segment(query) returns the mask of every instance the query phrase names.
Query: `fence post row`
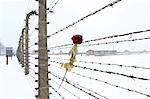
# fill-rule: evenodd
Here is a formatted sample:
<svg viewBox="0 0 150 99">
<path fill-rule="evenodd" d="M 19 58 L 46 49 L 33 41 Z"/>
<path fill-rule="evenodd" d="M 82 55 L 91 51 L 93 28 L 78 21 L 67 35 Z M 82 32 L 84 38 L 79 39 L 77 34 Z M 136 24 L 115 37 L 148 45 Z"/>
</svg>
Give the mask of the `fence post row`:
<svg viewBox="0 0 150 99">
<path fill-rule="evenodd" d="M 29 37 L 28 33 L 29 29 L 29 20 L 30 16 L 36 14 L 34 15 L 38 15 L 36 13 L 36 11 L 32 11 L 30 12 L 26 15 L 26 19 L 25 22 L 26 20 L 25 25 L 25 54 L 24 52 L 25 56 L 25 75 L 29 74 Z M 24 45 L 24 44 L 23 43 L 23 45 Z"/>
<path fill-rule="evenodd" d="M 38 47 L 38 90 L 39 88 L 38 92 L 37 99 L 49 99 L 49 92 L 48 75 L 48 60 L 47 43 L 47 21 L 46 4 L 46 0 L 38 0 L 39 4 L 39 22 L 39 26 Z M 25 75 L 29 74 L 29 37 L 28 33 L 29 27 L 29 17 L 34 14 L 37 15 L 36 11 L 32 11 L 28 13 L 26 17 L 25 28 L 22 29 L 22 35 L 21 35 L 17 51 L 17 56 L 18 60 L 22 66 L 23 67 L 25 67 Z"/>
</svg>

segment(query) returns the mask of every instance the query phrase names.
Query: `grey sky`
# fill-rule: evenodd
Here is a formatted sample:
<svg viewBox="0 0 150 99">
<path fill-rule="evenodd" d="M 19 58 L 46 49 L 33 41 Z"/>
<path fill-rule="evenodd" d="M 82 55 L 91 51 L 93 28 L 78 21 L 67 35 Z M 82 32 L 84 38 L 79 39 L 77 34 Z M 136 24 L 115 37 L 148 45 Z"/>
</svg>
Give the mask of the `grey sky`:
<svg viewBox="0 0 150 99">
<path fill-rule="evenodd" d="M 150 1 L 148 0 L 123 0 L 123 1 L 117 4 L 112 8 L 108 8 L 101 12 L 87 19 L 66 31 L 65 31 L 50 39 L 48 39 L 49 43 L 49 47 L 54 45 L 50 43 L 51 42 L 58 40 L 58 42 L 55 42 L 55 45 L 65 44 L 70 42 L 70 39 L 72 35 L 78 33 L 83 35 L 84 36 L 84 40 L 97 38 L 98 37 L 112 35 L 116 33 L 120 33 L 118 34 L 125 33 L 135 31 L 148 29 L 150 25 L 150 10 L 149 5 L 150 7 Z M 7 46 L 12 46 L 16 48 L 17 46 L 19 37 L 21 33 L 21 29 L 22 29 L 24 25 L 24 21 L 26 13 L 32 10 L 34 10 L 38 3 L 36 1 L 32 0 L 0 0 L 0 41 L 4 43 Z M 52 24 L 48 25 L 48 34 L 50 34 L 66 26 L 84 16 L 102 7 L 110 2 L 114 1 L 112 0 L 75 0 L 77 1 L 71 0 L 60 0 L 59 4 L 52 10 L 56 13 L 52 14 L 48 14 L 48 20 Z M 30 34 L 34 29 L 36 25 L 37 27 L 37 17 L 35 18 L 36 17 L 32 18 L 31 17 L 30 24 L 33 24 L 30 28 Z M 31 36 L 31 42 L 35 42 L 36 34 L 35 32 L 34 35 L 33 40 Z M 64 38 L 60 38 L 67 32 L 67 36 Z M 52 0 L 48 0 L 48 8 Z M 63 40 L 64 42 L 61 41 Z"/>
<path fill-rule="evenodd" d="M 1 42 L 5 44 L 5 46 L 9 46 L 16 47 L 18 42 L 18 36 L 19 38 L 21 31 L 22 26 L 23 28 L 23 21 L 25 17 L 25 11 L 24 13 L 25 6 L 24 2 L 12 0 L 13 1 L 7 0 L 0 0 L 0 38 Z"/>
<path fill-rule="evenodd" d="M 74 26 L 74 27 L 67 30 L 56 35 L 49 39 L 48 38 L 49 44 L 49 46 L 52 46 L 64 44 L 71 42 L 70 38 L 71 38 L 73 34 L 78 34 L 78 33 L 83 35 L 84 40 L 93 39 L 110 35 L 127 33 L 130 32 L 141 30 L 149 29 L 150 23 L 150 18 L 149 20 L 150 14 L 150 7 L 149 9 L 150 1 L 148 0 L 124 0 L 119 3 L 100 12 L 95 15 L 88 18 Z M 90 13 L 100 8 L 113 1 L 115 0 L 81 0 L 75 0 L 77 1 L 71 0 L 62 0 L 58 6 L 58 7 L 54 8 L 55 14 L 49 14 L 48 16 L 51 23 L 48 27 L 48 34 L 50 34 L 73 22 Z M 119 46 L 116 44 L 115 48 L 120 50 L 127 49 L 131 49 L 136 50 L 143 47 L 142 51 L 144 48 L 149 49 L 150 49 L 146 44 L 149 43 L 149 39 L 147 43 L 145 40 L 144 44 L 140 43 L 135 43 L 134 45 L 136 46 L 129 47 L 134 44 L 130 43 L 122 44 L 119 44 Z M 147 37 L 149 35 L 150 37 L 150 33 L 147 33 Z M 109 47 L 105 47 L 105 49 L 108 48 Z M 55 43 L 52 41 L 56 41 Z M 101 47 L 104 48 L 104 46 Z"/>
</svg>

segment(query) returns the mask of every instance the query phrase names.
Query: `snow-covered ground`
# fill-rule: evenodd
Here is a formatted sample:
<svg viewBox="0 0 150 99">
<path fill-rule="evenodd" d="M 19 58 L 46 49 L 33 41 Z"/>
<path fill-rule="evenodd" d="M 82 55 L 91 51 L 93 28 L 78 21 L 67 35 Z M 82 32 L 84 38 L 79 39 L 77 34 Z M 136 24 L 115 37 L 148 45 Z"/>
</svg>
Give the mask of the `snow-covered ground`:
<svg viewBox="0 0 150 99">
<path fill-rule="evenodd" d="M 123 76 L 112 74 L 101 72 L 94 71 L 83 69 L 76 67 L 74 67 L 71 72 L 67 72 L 67 80 L 70 81 L 74 82 L 82 86 L 82 89 L 86 91 L 91 93 L 100 99 L 105 99 L 100 96 L 101 95 L 107 97 L 109 99 L 149 99 L 149 98 L 143 95 L 127 90 L 110 85 L 111 84 L 136 91 L 144 93 L 150 95 L 150 87 L 149 85 L 150 81 L 145 81 L 137 79 L 128 78 Z M 113 65 L 102 65 L 89 63 L 79 62 L 78 61 L 94 62 L 103 63 L 120 64 L 130 66 L 149 67 L 150 67 L 150 63 L 149 58 L 150 58 L 150 54 L 138 54 L 136 55 L 127 55 L 109 56 L 105 56 L 101 57 L 97 56 L 98 57 L 92 56 L 78 56 L 76 65 L 84 67 L 91 68 L 104 71 L 111 71 L 117 73 L 128 75 L 132 75 L 138 77 L 146 78 L 150 78 L 149 76 L 150 74 L 150 69 L 144 69 L 129 67 L 121 67 Z M 53 72 L 54 74 L 59 75 L 63 77 L 65 71 L 57 68 L 61 66 L 57 63 L 52 63 L 55 61 L 56 62 L 66 62 L 66 60 L 61 60 L 63 59 L 67 59 L 67 56 L 60 56 L 54 55 L 56 56 L 49 56 L 51 57 L 50 61 L 54 61 L 49 63 L 52 65 L 50 66 L 49 70 Z M 80 99 L 96 99 L 88 95 L 81 91 L 71 86 L 64 82 L 62 85 L 64 87 L 76 95 L 80 97 Z M 78 98 L 68 93 L 64 88 L 59 88 L 58 92 L 67 99 L 75 99 Z M 62 82 L 55 77 L 51 75 L 50 74 L 50 78 L 53 80 L 49 83 L 57 90 L 59 85 L 54 83 L 54 81 L 55 81 L 60 84 Z M 82 75 L 100 80 L 102 82 L 82 77 L 73 73 L 72 72 L 74 72 Z M 90 91 L 83 88 L 84 87 L 93 91 L 100 94 L 100 95 L 97 95 Z M 53 90 L 50 90 L 58 97 L 55 99 L 61 99 Z M 79 85 L 74 84 L 77 86 Z M 103 83 L 106 82 L 108 83 Z"/>
<path fill-rule="evenodd" d="M 71 71 L 67 73 L 66 77 L 69 82 L 75 86 L 79 88 L 80 89 L 78 89 L 68 84 L 64 81 L 62 84 L 62 87 L 58 90 L 58 88 L 61 82 L 62 81 L 58 79 L 60 76 L 60 78 L 64 76 L 64 70 L 59 68 L 61 65 L 55 62 L 61 62 L 63 63 L 68 61 L 64 59 L 66 59 L 70 58 L 66 55 L 50 55 L 49 64 L 52 64 L 49 66 L 49 70 L 53 74 L 49 74 L 49 78 L 53 79 L 49 81 L 49 84 L 54 88 L 49 88 L 52 95 L 50 95 L 50 99 L 62 99 L 63 96 L 66 99 L 95 99 L 95 98 L 90 95 L 92 95 L 93 95 L 99 99 L 106 99 L 102 97 L 105 97 L 109 99 L 150 99 L 144 95 L 137 93 L 140 92 L 144 94 L 150 95 L 150 88 L 149 84 L 150 82 L 149 80 L 147 81 L 134 78 L 134 79 L 119 75 L 95 71 L 84 69 L 78 67 L 74 67 Z M 23 70 L 19 64 L 18 65 L 17 58 L 13 56 L 13 59 L 9 61 L 9 65 L 5 65 L 5 57 L 0 56 L 0 99 L 35 99 L 33 95 L 37 94 L 35 90 L 33 89 L 36 85 L 37 88 L 37 84 L 35 81 L 33 85 L 34 78 L 37 79 L 37 75 L 33 73 L 37 71 L 37 68 L 33 66 L 35 65 L 30 64 L 30 72 L 31 70 L 30 75 L 29 75 L 25 77 Z M 150 68 L 150 54 L 138 54 L 134 55 L 129 55 L 107 56 L 101 56 L 103 57 L 97 56 L 77 56 L 77 61 L 75 65 L 103 71 L 111 71 L 117 73 L 128 75 L 132 75 L 138 77 L 146 78 L 150 79 L 149 74 L 150 76 L 150 69 L 144 69 L 129 67 L 123 67 L 112 65 L 105 65 L 95 64 L 98 63 L 104 63 L 119 64 L 129 66 L 134 66 L 145 67 Z M 37 64 L 36 60 L 33 58 L 31 58 L 30 62 Z M 57 92 L 61 94 L 61 98 L 53 89 L 57 90 Z M 99 80 L 100 81 L 93 80 L 92 78 Z M 85 76 L 90 78 L 81 77 Z M 92 93 L 89 95 L 86 93 Z M 92 63 L 87 63 L 89 62 L 94 62 Z M 79 74 L 83 76 L 76 75 Z M 131 91 L 127 89 L 132 89 Z M 85 92 L 81 91 L 84 90 Z M 31 56 L 34 57 L 36 56 Z M 127 88 L 125 89 L 122 88 Z M 135 92 L 132 91 L 137 91 Z"/>
<path fill-rule="evenodd" d="M 6 65 L 6 60 L 5 56 L 0 56 L 0 99 L 35 99 L 33 92 L 29 84 L 28 79 L 29 78 L 25 77 L 24 73 L 20 65 L 19 65 L 16 57 L 13 57 L 11 61 L 11 58 L 9 58 L 9 63 L 10 64 Z"/>
</svg>

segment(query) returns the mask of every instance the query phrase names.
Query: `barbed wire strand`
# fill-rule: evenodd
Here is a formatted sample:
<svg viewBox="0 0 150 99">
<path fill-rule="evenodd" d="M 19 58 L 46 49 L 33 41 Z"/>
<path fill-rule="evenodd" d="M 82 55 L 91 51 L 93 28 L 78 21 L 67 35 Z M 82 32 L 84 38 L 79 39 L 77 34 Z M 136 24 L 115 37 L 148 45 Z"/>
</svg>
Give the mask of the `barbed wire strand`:
<svg viewBox="0 0 150 99">
<path fill-rule="evenodd" d="M 104 63 L 98 62 L 84 61 L 76 60 L 77 64 L 79 62 L 84 63 L 97 64 L 102 65 L 100 66 L 106 65 L 111 66 L 115 65 L 114 66 L 122 67 L 120 68 L 124 67 L 127 68 L 125 67 L 130 68 L 138 69 L 136 68 L 141 69 L 143 69 L 150 70 L 150 68 L 146 67 L 134 66 L 125 65 L 112 63 Z M 64 60 L 69 60 L 67 59 L 57 58 L 51 57 L 49 58 L 51 59 L 55 59 Z"/>
<path fill-rule="evenodd" d="M 55 91 L 62 99 L 65 99 L 59 92 L 50 85 L 48 86 Z"/>
<path fill-rule="evenodd" d="M 78 84 L 75 84 L 85 89 L 94 93 L 95 94 L 99 95 L 99 96 L 104 98 L 107 99 L 108 99 L 108 98 L 102 95 L 98 94 L 98 93 L 84 87 Z M 91 93 L 89 93 L 78 87 L 76 85 L 75 89 L 77 87 L 77 89 L 80 89 L 84 91 L 82 92 L 84 92 L 96 98 L 96 99 L 100 99 L 95 97 L 97 96 L 91 95 Z M 51 73 L 50 70 L 48 73 L 52 74 Z M 48 71 L 42 70 L 46 72 Z M 60 78 L 60 80 L 61 80 L 61 79 Z M 74 87 L 74 86 L 73 85 L 73 87 Z"/>
<path fill-rule="evenodd" d="M 122 37 L 132 35 L 145 33 L 150 32 L 150 29 L 146 29 L 148 30 L 143 30 L 132 32 L 127 33 L 123 34 L 114 35 L 101 38 L 90 40 L 85 41 L 82 43 L 88 43 L 88 42 L 102 40 L 111 38 Z"/>
<path fill-rule="evenodd" d="M 111 7 L 121 1 L 123 0 L 117 0 L 113 2 L 108 4 L 105 6 L 95 11 L 94 12 L 87 15 L 83 17 L 75 22 L 74 22 L 71 24 L 63 28 L 52 34 L 48 36 L 48 38 L 59 33 L 60 32 L 61 32 L 69 28 L 70 27 L 71 27 L 78 23 L 91 16 L 94 15 L 108 7 Z"/>
<path fill-rule="evenodd" d="M 84 20 L 89 17 L 94 15 L 103 10 L 109 7 L 111 7 L 120 2 L 121 1 L 123 0 L 115 0 L 117 1 L 112 1 L 114 2 L 110 3 L 99 9 L 83 17 L 69 25 L 55 32 L 50 35 L 49 34 L 46 38 L 39 40 L 40 41 L 33 43 L 36 44 L 39 42 L 51 37 L 52 36 L 57 34 L 65 30 L 70 28 L 71 27 Z"/>
<path fill-rule="evenodd" d="M 144 38 L 140 38 L 127 40 L 121 40 L 109 42 L 100 43 L 92 44 L 82 45 L 78 47 L 82 47 L 89 46 L 101 45 L 106 44 L 104 45 L 117 43 L 131 42 L 137 41 L 148 40 L 150 39 L 150 37 L 146 37 Z"/>
<path fill-rule="evenodd" d="M 112 84 L 108 82 L 100 80 L 99 79 L 90 77 L 83 75 L 80 74 L 75 72 L 70 72 L 72 73 L 86 78 L 96 80 L 96 81 L 104 83 L 109 85 L 114 86 L 118 88 L 119 88 L 129 91 L 134 92 L 139 94 L 144 95 L 148 97 L 150 97 L 150 95 L 144 93 L 131 89 L 119 86 L 119 85 Z M 63 68 L 57 67 L 61 69 Z M 51 65 L 53 66 L 52 63 Z M 49 73 L 51 73 L 50 71 Z M 61 80 L 61 79 L 60 78 L 60 80 Z"/>
<path fill-rule="evenodd" d="M 91 92 L 103 98 L 108 99 L 106 96 L 100 95 L 100 94 L 96 92 L 91 90 L 91 89 L 86 88 L 82 86 L 77 83 L 75 83 L 71 81 L 68 82 L 74 83 L 73 84 L 78 86 L 82 88 Z M 67 79 L 67 81 L 68 81 L 68 80 Z"/>
<path fill-rule="evenodd" d="M 144 80 L 145 81 L 146 80 L 150 81 L 150 79 L 146 78 L 138 77 L 132 75 L 128 75 L 121 73 L 119 73 L 111 71 L 107 71 L 95 69 L 90 68 L 86 67 L 78 66 L 77 65 L 74 67 L 79 67 L 80 68 L 89 70 L 94 71 L 100 72 L 103 73 L 111 74 L 123 76 L 129 78 L 135 79 Z"/>
<path fill-rule="evenodd" d="M 51 12 L 52 14 L 52 9 L 58 4 L 59 0 L 56 1 L 54 5 L 50 8 L 50 7 L 54 2 L 56 0 L 52 1 L 52 2 L 49 6 L 49 12 L 48 10 L 47 14 Z M 35 29 L 34 29 L 30 34 L 29 36 L 30 36 L 37 30 Z M 38 26 L 37 24 L 35 28 L 37 28 Z M 35 43 L 33 44 L 32 45 L 32 46 L 36 44 Z"/>
<path fill-rule="evenodd" d="M 99 99 L 99 98 L 92 94 L 93 93 L 87 92 L 81 88 L 77 87 L 77 85 L 71 83 L 67 80 L 63 81 L 65 82 L 77 89 L 93 97 L 97 99 Z M 53 74 L 51 71 L 50 74 L 57 78 L 57 79 L 62 80 L 62 77 L 57 76 L 59 75 Z M 104 96 L 102 97 L 101 95 L 102 98 L 108 99 L 110 99 Z"/>
<path fill-rule="evenodd" d="M 61 87 L 72 95 L 78 99 L 80 99 L 80 98 L 67 89 L 65 87 L 61 86 Z M 52 80 L 55 84 L 59 85 L 57 81 L 56 83 L 56 81 L 51 79 L 51 82 Z"/>
<path fill-rule="evenodd" d="M 132 42 L 145 40 L 149 40 L 150 38 L 150 37 L 146 37 L 144 38 L 140 38 L 127 40 L 121 40 L 109 42 L 97 43 L 93 44 L 89 44 L 81 45 L 83 44 L 77 46 L 80 47 L 86 47 L 89 46 L 87 47 L 94 46 L 98 46 L 102 45 L 115 44 L 119 43 Z M 62 49 L 73 48 L 71 46 L 69 47 L 58 48 L 59 50 Z M 72 45 L 73 45 L 73 44 L 72 43 Z"/>
<path fill-rule="evenodd" d="M 94 41 L 96 41 L 108 39 L 119 37 L 128 36 L 128 35 L 139 34 L 143 33 L 150 32 L 150 29 L 146 29 L 148 30 L 144 30 L 132 32 L 127 33 L 118 35 L 113 35 L 100 38 L 93 39 L 84 41 L 83 40 L 82 44 L 87 43 Z M 74 45 L 72 44 L 63 44 L 65 45 L 61 45 L 48 48 L 51 49 L 58 48 L 62 47 Z"/>
<path fill-rule="evenodd" d="M 45 90 L 43 90 L 43 91 L 46 97 L 47 94 Z M 43 76 L 41 76 L 42 80 L 40 80 L 44 82 L 45 80 L 44 81 Z M 41 89 L 44 88 L 49 88 L 49 84 L 48 87 L 41 87 Z M 54 98 L 55 96 L 51 93 L 53 92 L 48 93 L 53 96 Z M 38 90 L 40 89 L 35 87 L 36 90 Z M 38 80 L 35 80 L 35 82 L 38 82 Z M 36 71 L 35 74 L 38 74 Z M 50 80 L 52 79 L 48 79 L 48 81 Z M 57 98 L 56 97 L 56 99 L 57 99 Z"/>
<path fill-rule="evenodd" d="M 80 74 L 75 72 L 71 72 L 71 73 L 82 77 L 85 78 L 92 80 L 94 80 L 108 85 L 118 88 L 128 91 L 134 92 L 138 94 L 144 95 L 145 96 L 150 97 L 150 95 L 145 93 L 140 92 L 132 89 L 127 88 L 117 85 L 104 81 L 96 78 L 94 78 Z M 58 68 L 61 69 L 63 68 L 56 66 L 52 64 L 50 65 Z"/>
<path fill-rule="evenodd" d="M 100 93 L 95 92 L 90 89 L 86 88 L 82 86 L 77 83 L 70 81 L 68 82 L 71 82 L 75 85 L 79 86 L 79 87 L 89 91 L 97 95 L 106 99 L 108 99 L 108 98 L 104 96 L 99 94 Z M 62 69 L 62 68 L 56 66 L 57 68 Z M 55 65 L 50 64 L 53 66 Z M 62 85 L 61 87 L 63 87 Z M 56 83 L 57 83 L 57 82 L 56 81 Z"/>
<path fill-rule="evenodd" d="M 51 8 L 49 7 L 50 8 L 48 12 L 47 13 L 47 14 L 53 11 L 51 10 L 57 5 L 60 0 L 57 0 L 53 6 Z"/>
<path fill-rule="evenodd" d="M 143 40 L 150 39 L 150 37 L 146 37 L 148 38 L 143 38 L 128 40 L 116 41 L 112 42 L 98 43 L 95 45 L 105 44 L 117 43 L 131 41 Z M 125 76 L 131 78 L 135 79 L 133 78 L 144 80 L 150 80 L 145 78 L 140 78 L 136 77 L 123 74 L 111 72 L 112 71 L 103 71 L 103 72 L 111 74 L 115 74 Z M 93 69 L 85 67 L 78 66 L 74 66 L 77 67 L 84 69 L 87 69 L 95 71 L 101 71 L 102 73 L 102 70 Z M 64 28 L 61 30 L 60 29 L 57 33 L 55 31 L 55 34 L 52 34 L 47 37 L 50 37 L 58 33 L 59 33 L 59 31 L 62 32 L 60 31 L 65 31 L 63 30 Z M 99 39 L 94 39 L 96 40 L 90 40 L 83 42 L 85 43 L 93 41 L 97 41 Z M 79 21 L 80 23 L 79 19 L 77 22 L 77 23 L 76 22 L 68 27 L 66 29 L 74 25 L 75 24 L 79 23 L 78 22 Z M 90 16 L 92 15 L 90 15 L 88 16 L 82 18 L 84 19 L 81 18 L 80 20 L 82 21 L 86 18 Z M 142 67 L 138 67 L 132 66 L 130 67 L 137 68 L 144 68 Z M 103 64 L 107 65 L 105 64 L 110 65 L 114 65 L 114 64 L 104 63 Z M 55 92 L 56 92 L 56 90 L 52 88 L 54 87 L 50 86 Z M 115 64 L 116 65 L 120 66 L 121 68 L 122 65 Z M 68 84 L 71 84 L 70 82 L 66 81 Z M 131 91 L 131 89 L 126 89 L 129 91 Z M 88 44 L 90 45 L 88 46 L 92 46 L 92 44 Z M 73 84 L 71 85 L 73 86 L 77 86 Z M 145 95 L 149 97 L 150 97 L 150 95 Z M 118 2 L 122 0 L 117 0 Z M 102 63 L 98 63 L 96 64 L 100 64 Z M 115 4 L 110 5 L 112 6 Z M 60 0 L 56 1 L 58 2 Z M 95 14 L 97 13 L 96 11 Z M 56 2 L 55 4 L 57 4 Z M 72 45 L 71 43 L 70 45 Z M 83 62 L 85 62 L 84 60 Z M 126 66 L 125 64 L 124 66 Z M 93 44 L 94 45 L 96 44 Z"/>
<path fill-rule="evenodd" d="M 112 84 L 108 82 L 102 80 L 98 80 L 100 79 L 90 77 L 83 75 L 80 74 L 75 72 L 72 72 L 72 73 L 82 77 L 87 78 L 91 80 L 91 79 L 96 81 L 104 83 L 108 85 L 109 85 L 122 89 L 133 92 L 140 94 L 145 96 L 150 97 L 150 95 L 148 94 L 143 93 L 135 90 L 123 87 L 122 87 L 118 85 Z"/>
<path fill-rule="evenodd" d="M 98 72 L 109 74 L 118 75 L 119 76 L 123 76 L 129 78 L 141 80 L 148 81 L 150 81 L 150 79 L 146 78 L 138 77 L 132 75 L 128 75 L 121 73 L 111 71 L 107 71 L 101 70 L 94 68 L 89 68 L 85 66 L 83 67 L 78 65 L 74 65 L 74 67 L 79 68 L 86 70 L 88 70 Z M 54 61 L 49 61 L 51 62 L 60 64 L 64 64 L 65 63 Z"/>
<path fill-rule="evenodd" d="M 49 9 L 52 5 L 56 0 L 53 0 L 49 5 Z"/>
</svg>

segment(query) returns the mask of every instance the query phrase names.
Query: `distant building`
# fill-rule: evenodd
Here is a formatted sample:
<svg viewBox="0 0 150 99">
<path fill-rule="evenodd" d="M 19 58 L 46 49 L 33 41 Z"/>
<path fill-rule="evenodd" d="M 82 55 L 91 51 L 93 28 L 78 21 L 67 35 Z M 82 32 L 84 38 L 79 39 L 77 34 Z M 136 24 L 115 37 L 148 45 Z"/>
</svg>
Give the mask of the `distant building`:
<svg viewBox="0 0 150 99">
<path fill-rule="evenodd" d="M 94 51 L 94 55 L 97 56 L 103 56 L 110 55 L 114 55 L 118 52 L 115 50 L 101 50 L 99 51 Z"/>
<path fill-rule="evenodd" d="M 102 50 L 96 51 L 92 50 L 88 50 L 86 53 L 86 55 L 90 55 L 101 56 L 110 55 L 114 55 L 118 52 L 115 50 Z"/>
<path fill-rule="evenodd" d="M 64 53 L 63 52 L 61 49 L 59 53 L 60 55 Z"/>
<path fill-rule="evenodd" d="M 86 55 L 94 55 L 94 52 L 96 51 L 92 50 L 88 50 L 87 52 L 86 50 Z"/>
<path fill-rule="evenodd" d="M 5 53 L 5 49 L 4 45 L 0 42 L 0 55 L 4 55 Z"/>
</svg>

